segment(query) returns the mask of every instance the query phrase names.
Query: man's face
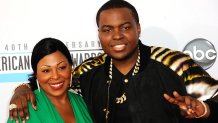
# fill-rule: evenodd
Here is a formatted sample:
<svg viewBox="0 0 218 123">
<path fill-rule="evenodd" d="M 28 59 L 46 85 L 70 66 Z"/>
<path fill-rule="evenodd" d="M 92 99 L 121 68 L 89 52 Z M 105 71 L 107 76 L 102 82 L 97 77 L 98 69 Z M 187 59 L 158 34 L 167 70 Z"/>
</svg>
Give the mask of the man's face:
<svg viewBox="0 0 218 123">
<path fill-rule="evenodd" d="M 137 49 L 139 35 L 141 31 L 140 24 L 137 24 L 134 19 L 131 11 L 127 8 L 114 8 L 116 9 L 111 9 L 105 10 L 100 13 L 99 24 L 99 38 L 103 49 L 105 53 L 106 53 L 114 59 L 118 60 L 122 60 L 127 58 L 134 54 Z"/>
</svg>

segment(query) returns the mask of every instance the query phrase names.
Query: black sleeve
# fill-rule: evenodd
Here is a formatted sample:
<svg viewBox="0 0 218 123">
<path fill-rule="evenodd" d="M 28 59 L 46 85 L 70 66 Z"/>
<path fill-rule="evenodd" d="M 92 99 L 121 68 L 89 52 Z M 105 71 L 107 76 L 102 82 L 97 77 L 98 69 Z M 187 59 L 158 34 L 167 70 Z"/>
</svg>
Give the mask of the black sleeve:
<svg viewBox="0 0 218 123">
<path fill-rule="evenodd" d="M 210 115 L 207 119 L 207 123 L 218 123 L 218 104 L 217 100 L 206 100 L 205 102 L 209 105 L 210 109 Z"/>
<path fill-rule="evenodd" d="M 203 118 L 195 119 L 198 121 L 195 123 L 218 123 L 218 102 L 216 100 L 210 99 L 203 102 L 207 103 L 210 108 L 210 116 L 207 118 Z"/>
</svg>

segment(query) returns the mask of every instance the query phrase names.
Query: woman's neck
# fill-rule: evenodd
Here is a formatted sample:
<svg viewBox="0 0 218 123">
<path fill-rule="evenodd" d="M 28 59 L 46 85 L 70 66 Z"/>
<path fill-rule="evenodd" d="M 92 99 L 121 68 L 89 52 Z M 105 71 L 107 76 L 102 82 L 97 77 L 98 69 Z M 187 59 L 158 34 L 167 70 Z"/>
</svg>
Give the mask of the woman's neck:
<svg viewBox="0 0 218 123">
<path fill-rule="evenodd" d="M 53 96 L 48 96 L 54 106 L 60 115 L 63 119 L 65 123 L 76 123 L 76 120 L 74 114 L 73 109 L 71 105 L 69 97 L 68 98 L 67 92 L 62 95 L 58 97 L 56 96 L 57 97 Z"/>
<path fill-rule="evenodd" d="M 67 92 L 59 96 L 54 96 L 47 94 L 46 94 L 51 102 L 55 105 L 56 104 L 64 104 L 69 103 L 69 99 L 67 93 Z"/>
</svg>

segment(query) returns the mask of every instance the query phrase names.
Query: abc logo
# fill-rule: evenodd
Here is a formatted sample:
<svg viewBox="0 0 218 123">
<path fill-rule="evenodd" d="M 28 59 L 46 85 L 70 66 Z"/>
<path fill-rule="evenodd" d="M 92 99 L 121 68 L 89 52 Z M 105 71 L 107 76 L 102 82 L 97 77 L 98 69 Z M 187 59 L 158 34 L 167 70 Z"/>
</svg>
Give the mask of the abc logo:
<svg viewBox="0 0 218 123">
<path fill-rule="evenodd" d="M 183 50 L 183 52 L 191 56 L 193 60 L 203 68 L 206 70 L 207 69 L 211 67 L 214 63 L 216 59 L 217 53 L 212 43 L 205 39 L 199 38 L 197 39 L 195 39 L 191 41 L 187 44 Z"/>
</svg>

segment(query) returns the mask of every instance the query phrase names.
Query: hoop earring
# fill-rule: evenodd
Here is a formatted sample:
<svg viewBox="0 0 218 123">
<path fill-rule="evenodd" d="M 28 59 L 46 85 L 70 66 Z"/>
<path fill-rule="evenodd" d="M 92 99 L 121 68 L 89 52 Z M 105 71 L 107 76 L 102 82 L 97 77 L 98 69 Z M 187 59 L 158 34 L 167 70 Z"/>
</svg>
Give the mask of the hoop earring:
<svg viewBox="0 0 218 123">
<path fill-rule="evenodd" d="M 70 79 L 70 88 L 72 85 L 72 74 L 71 72 Z"/>
<path fill-rule="evenodd" d="M 36 78 L 37 88 L 38 86 L 38 90 L 40 93 L 40 88 L 38 80 Z"/>
</svg>

